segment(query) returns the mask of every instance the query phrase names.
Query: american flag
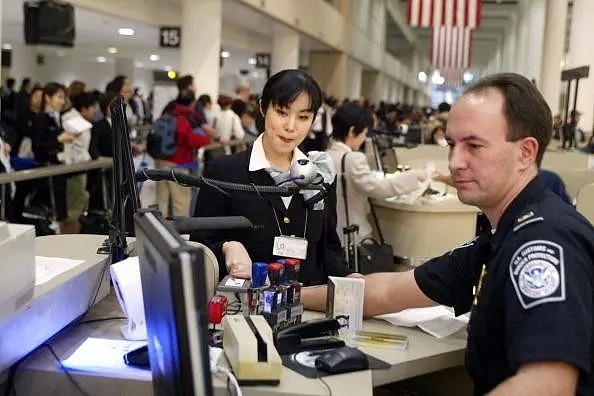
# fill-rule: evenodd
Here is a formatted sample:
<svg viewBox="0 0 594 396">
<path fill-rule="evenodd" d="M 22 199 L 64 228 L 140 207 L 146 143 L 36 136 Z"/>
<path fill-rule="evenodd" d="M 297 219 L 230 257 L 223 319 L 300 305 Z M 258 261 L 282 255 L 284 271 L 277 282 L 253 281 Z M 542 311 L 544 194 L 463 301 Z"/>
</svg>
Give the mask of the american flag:
<svg viewBox="0 0 594 396">
<path fill-rule="evenodd" d="M 407 7 L 407 20 L 408 24 L 415 27 L 456 26 L 462 28 L 476 28 L 480 26 L 481 20 L 481 16 L 482 0 L 408 0 Z"/>
<path fill-rule="evenodd" d="M 432 64 L 439 69 L 456 68 L 466 68 L 470 67 L 470 45 L 472 34 L 472 29 L 453 26 L 437 26 L 433 27 L 432 38 Z"/>
</svg>

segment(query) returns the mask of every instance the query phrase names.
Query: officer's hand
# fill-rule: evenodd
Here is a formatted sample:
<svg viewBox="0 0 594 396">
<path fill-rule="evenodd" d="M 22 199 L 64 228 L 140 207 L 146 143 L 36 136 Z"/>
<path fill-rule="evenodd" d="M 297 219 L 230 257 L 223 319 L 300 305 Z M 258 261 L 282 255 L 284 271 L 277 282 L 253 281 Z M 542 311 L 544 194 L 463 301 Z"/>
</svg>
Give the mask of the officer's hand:
<svg viewBox="0 0 594 396">
<path fill-rule="evenodd" d="M 225 262 L 228 273 L 234 277 L 246 279 L 251 279 L 251 269 L 252 261 L 247 251 L 241 242 L 233 241 L 223 243 L 222 250 L 225 257 Z"/>
</svg>

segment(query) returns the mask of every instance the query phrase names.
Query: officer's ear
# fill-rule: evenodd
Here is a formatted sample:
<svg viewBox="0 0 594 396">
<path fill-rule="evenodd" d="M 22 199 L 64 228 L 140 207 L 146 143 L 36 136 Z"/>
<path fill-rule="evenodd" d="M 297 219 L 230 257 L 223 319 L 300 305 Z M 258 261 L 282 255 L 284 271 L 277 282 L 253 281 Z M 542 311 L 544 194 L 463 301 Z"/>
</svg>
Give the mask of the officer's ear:
<svg viewBox="0 0 594 396">
<path fill-rule="evenodd" d="M 520 166 L 522 170 L 526 169 L 536 164 L 536 159 L 538 152 L 539 144 L 537 140 L 533 137 L 528 137 L 521 139 L 519 142 L 518 158 Z"/>
</svg>

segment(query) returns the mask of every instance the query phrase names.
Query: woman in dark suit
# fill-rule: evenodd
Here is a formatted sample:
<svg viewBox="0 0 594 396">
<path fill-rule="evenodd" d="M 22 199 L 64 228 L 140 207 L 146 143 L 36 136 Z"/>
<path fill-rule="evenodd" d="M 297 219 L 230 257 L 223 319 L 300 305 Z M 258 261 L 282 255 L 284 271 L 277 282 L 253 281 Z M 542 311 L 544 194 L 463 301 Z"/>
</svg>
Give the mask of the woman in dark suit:
<svg viewBox="0 0 594 396">
<path fill-rule="evenodd" d="M 60 113 L 65 105 L 65 94 L 66 90 L 64 86 L 57 83 L 53 82 L 47 84 L 44 88 L 44 102 L 43 111 L 35 115 L 31 127 L 31 132 L 32 148 L 36 162 L 42 166 L 55 164 L 59 164 L 58 153 L 63 150 L 63 144 L 74 140 L 74 136 L 62 130 Z M 56 219 L 60 224 L 61 232 L 64 227 L 64 222 L 68 217 L 66 201 L 66 177 L 62 175 L 52 177 L 55 205 Z M 45 204 L 51 207 L 50 194 L 41 195 L 46 199 Z"/>
<path fill-rule="evenodd" d="M 221 278 L 228 273 L 238 277 L 250 278 L 252 262 L 273 262 L 280 257 L 273 253 L 274 238 L 296 237 L 296 243 L 303 243 L 303 238 L 307 240 L 306 256 L 301 265 L 300 281 L 307 285 L 326 283 L 328 276 L 344 276 L 349 273 L 339 239 L 336 233 L 336 196 L 334 175 L 332 175 L 332 185 L 328 193 L 322 200 L 315 203 L 306 194 L 296 194 L 290 197 L 271 196 L 261 197 L 256 194 L 248 198 L 229 196 L 210 188 L 201 188 L 194 210 L 194 216 L 245 216 L 254 224 L 263 226 L 263 231 L 234 230 L 222 232 L 197 232 L 192 235 L 192 239 L 205 243 L 215 252 L 219 261 Z M 243 184 L 274 185 L 291 177 L 289 171 L 293 162 L 306 157 L 297 147 L 307 135 L 322 100 L 320 88 L 310 75 L 300 70 L 284 70 L 271 77 L 264 87 L 258 109 L 264 118 L 264 131 L 254 143 L 252 148 L 230 156 L 221 157 L 209 164 L 205 177 Z"/>
</svg>

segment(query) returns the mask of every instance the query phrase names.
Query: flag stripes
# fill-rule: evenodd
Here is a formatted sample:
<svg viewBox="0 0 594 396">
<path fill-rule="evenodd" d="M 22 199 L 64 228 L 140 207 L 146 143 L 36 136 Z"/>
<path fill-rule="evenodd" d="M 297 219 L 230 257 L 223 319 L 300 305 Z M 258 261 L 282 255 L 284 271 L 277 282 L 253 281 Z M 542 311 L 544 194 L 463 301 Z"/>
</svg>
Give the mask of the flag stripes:
<svg viewBox="0 0 594 396">
<path fill-rule="evenodd" d="M 470 67 L 470 45 L 472 34 L 472 29 L 468 28 L 461 28 L 453 26 L 439 26 L 433 28 L 432 35 L 432 64 L 439 69 L 452 68 L 466 68 Z"/>
<path fill-rule="evenodd" d="M 408 0 L 407 5 L 407 22 L 410 26 L 417 27 L 454 26 L 461 27 L 475 28 L 480 27 L 482 7 L 482 0 Z"/>
</svg>

